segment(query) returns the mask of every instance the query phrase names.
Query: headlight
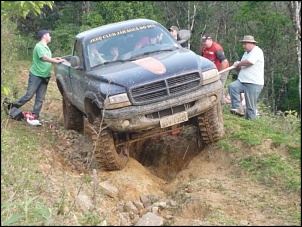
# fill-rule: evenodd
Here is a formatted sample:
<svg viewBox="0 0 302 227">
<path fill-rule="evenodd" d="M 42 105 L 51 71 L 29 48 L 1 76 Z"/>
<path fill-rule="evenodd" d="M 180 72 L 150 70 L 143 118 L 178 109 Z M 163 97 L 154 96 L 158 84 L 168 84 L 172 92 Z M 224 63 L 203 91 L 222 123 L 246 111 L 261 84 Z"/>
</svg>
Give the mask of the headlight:
<svg viewBox="0 0 302 227">
<path fill-rule="evenodd" d="M 105 105 L 105 109 L 114 109 L 124 107 L 132 105 L 131 104 L 126 93 L 122 93 L 124 94 L 115 95 L 107 97 L 104 103 Z"/>
<path fill-rule="evenodd" d="M 205 85 L 216 81 L 220 79 L 220 77 L 218 73 L 218 70 L 216 69 L 213 69 L 206 71 L 202 73 L 203 77 L 203 85 Z"/>
</svg>

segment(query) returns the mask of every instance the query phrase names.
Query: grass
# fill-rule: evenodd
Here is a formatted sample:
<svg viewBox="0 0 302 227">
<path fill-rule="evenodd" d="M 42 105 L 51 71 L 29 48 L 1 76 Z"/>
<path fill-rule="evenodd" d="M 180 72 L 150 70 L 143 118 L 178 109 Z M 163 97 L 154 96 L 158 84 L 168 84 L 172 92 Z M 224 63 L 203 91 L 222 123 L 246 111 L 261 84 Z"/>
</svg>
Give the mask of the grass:
<svg viewBox="0 0 302 227">
<path fill-rule="evenodd" d="M 49 179 L 43 175 L 41 169 L 41 160 L 51 159 L 51 155 L 46 157 L 45 154 L 47 150 L 51 151 L 51 147 L 56 144 L 56 138 L 48 131 L 33 127 L 29 128 L 26 122 L 15 122 L 7 117 L 1 110 L 1 225 L 59 225 L 63 223 L 69 225 L 74 223 L 84 225 L 104 225 L 106 220 L 94 211 L 80 213 L 75 209 L 66 214 L 65 207 L 71 207 L 72 201 L 67 199 L 67 188 L 62 184 L 59 198 L 53 199 L 43 195 L 51 189 Z M 226 136 L 213 145 L 233 156 L 232 164 L 264 186 L 276 190 L 276 193 L 298 193 L 301 189 L 301 124 L 300 120 L 292 114 L 282 117 L 278 117 L 271 114 L 262 115 L 259 119 L 249 121 L 229 113 L 229 106 L 225 106 L 223 111 Z M 220 214 L 216 214 L 207 220 L 211 222 L 218 218 L 214 223 L 222 225 L 238 225 L 237 221 Z M 287 210 L 294 223 L 301 222 L 301 214 L 296 210 Z M 49 87 L 47 96 L 57 100 L 61 99 L 55 87 Z M 89 185 L 92 181 L 90 175 L 84 175 L 80 178 L 84 185 Z M 179 200 L 184 203 L 191 197 L 184 193 L 179 193 Z M 217 184 L 216 189 L 222 191 L 226 191 L 222 184 Z M 53 160 L 49 160 L 49 166 L 53 165 Z M 267 141 L 271 141 L 269 145 L 263 146 Z M 77 221 L 73 220 L 75 216 L 79 217 Z"/>
<path fill-rule="evenodd" d="M 39 160 L 43 159 L 43 152 L 40 152 L 43 147 L 43 141 L 48 140 L 47 136 L 43 137 L 39 136 L 36 131 L 29 131 L 24 122 L 13 122 L 9 128 L 1 128 L 1 211 L 1 225 L 14 225 L 18 223 L 28 225 L 32 223 L 36 225 L 48 223 L 51 213 L 49 208 L 43 204 L 43 198 L 36 195 L 41 191 L 45 191 L 48 186 L 47 182 L 41 174 L 39 167 Z M 5 125 L 4 121 L 1 125 Z M 7 121 L 4 116 L 5 121 Z"/>
<path fill-rule="evenodd" d="M 239 164 L 242 168 L 248 172 L 258 180 L 263 183 L 269 186 L 279 186 L 279 189 L 282 189 L 290 191 L 297 191 L 301 189 L 301 173 L 299 169 L 299 165 L 295 162 L 291 163 L 284 159 L 282 155 L 274 153 L 264 153 L 262 154 L 255 154 L 249 155 L 243 158 L 243 159 Z"/>
<path fill-rule="evenodd" d="M 59 220 L 55 215 L 62 207 L 70 205 L 64 198 L 64 188 L 62 188 L 62 195 L 57 203 L 51 203 L 47 198 L 43 198 L 43 192 L 48 190 L 49 183 L 41 173 L 39 165 L 41 159 L 45 159 L 43 150 L 48 148 L 44 144 L 53 144 L 56 142 L 52 134 L 46 132 L 42 135 L 40 130 L 33 128 L 29 130 L 28 125 L 24 122 L 15 122 L 11 120 L 2 112 L 1 133 L 1 159 L 2 163 L 1 170 L 1 225 L 45 225 L 58 224 Z M 293 130 L 294 125 L 299 125 L 296 121 L 289 126 L 286 118 L 274 118 L 267 116 L 261 117 L 257 120 L 249 121 L 230 114 L 224 108 L 224 121 L 226 133 L 225 137 L 214 145 L 235 156 L 232 162 L 261 184 L 274 188 L 278 191 L 282 190 L 290 192 L 296 192 L 301 190 L 301 169 L 300 128 L 297 127 Z M 78 221 L 80 224 L 93 225 L 106 221 L 91 212 L 81 214 L 82 218 Z M 271 140 L 271 145 L 272 149 L 282 146 L 284 153 L 277 153 L 261 146 L 267 140 Z M 234 220 L 229 220 L 225 217 L 218 215 L 221 220 L 215 223 L 226 224 L 239 224 Z M 297 212 L 292 212 L 293 219 L 300 220 L 301 218 Z M 86 176 L 82 179 L 86 185 L 92 182 Z M 183 195 L 182 193 L 181 199 L 184 203 L 189 197 Z M 217 186 L 221 190 L 226 190 L 221 187 Z M 289 121 L 293 122 L 293 118 Z"/>
<path fill-rule="evenodd" d="M 238 223 L 238 220 L 234 220 L 226 217 L 218 211 L 216 211 L 215 214 L 214 214 L 206 219 L 209 223 L 213 223 L 214 225 L 221 226 L 240 226 L 240 223 Z"/>
<path fill-rule="evenodd" d="M 216 144 L 226 151 L 235 154 L 237 164 L 257 180 L 262 183 L 269 186 L 276 186 L 280 189 L 295 191 L 301 190 L 301 138 L 300 119 L 291 115 L 283 117 L 265 115 L 260 117 L 255 120 L 246 120 L 230 114 L 228 114 L 229 108 L 224 108 L 224 119 L 226 134 L 227 135 Z M 270 140 L 270 145 L 268 148 L 261 145 Z M 240 142 L 240 147 L 234 147 L 234 141 Z M 274 151 L 281 151 L 283 153 L 275 153 Z M 243 155 L 242 150 L 246 151 Z"/>
<path fill-rule="evenodd" d="M 56 167 L 63 165 L 59 160 L 55 160 L 53 147 L 57 144 L 57 138 L 50 131 L 28 126 L 26 122 L 16 122 L 8 118 L 1 109 L 1 225 L 9 226 L 24 225 L 44 225 L 48 226 L 77 225 L 111 225 L 106 222 L 106 207 L 100 207 L 101 211 L 95 209 L 79 210 L 74 204 L 78 188 L 73 192 L 68 185 L 70 178 L 74 178 L 72 183 L 80 186 L 89 195 L 94 194 L 90 191 L 93 180 L 89 174 L 70 176 L 71 170 L 67 172 Z M 258 119 L 249 121 L 229 113 L 230 106 L 223 106 L 224 125 L 226 133 L 224 137 L 213 145 L 222 151 L 221 154 L 231 156 L 231 166 L 236 169 L 235 180 L 237 184 L 247 183 L 240 176 L 248 176 L 265 190 L 254 198 L 263 211 L 277 209 L 273 215 L 281 216 L 287 221 L 287 225 L 296 225 L 300 226 L 301 222 L 301 163 L 301 122 L 294 111 L 287 111 L 286 116 L 281 117 L 273 115 L 261 102 L 258 109 L 262 115 Z M 1 102 L 6 95 L 16 99 L 21 96 L 26 88 L 26 84 L 20 78 L 21 70 L 28 70 L 31 64 L 29 55 L 29 61 L 16 63 L 17 48 L 11 29 L 12 25 L 2 27 L 1 33 L 2 47 L 1 72 Z M 197 188 L 206 188 L 220 192 L 236 201 L 237 197 L 233 197 L 232 191 L 227 188 L 224 181 L 209 181 L 205 179 L 190 176 L 190 183 L 196 182 Z M 226 213 L 215 211 L 205 218 L 206 224 L 219 225 L 232 225 L 249 224 L 235 219 Z M 274 201 L 266 204 L 269 190 L 286 197 L 297 196 L 296 204 L 274 206 Z M 178 191 L 169 192 L 169 196 L 178 199 L 179 206 L 192 199 L 192 194 L 185 192 L 186 184 L 180 183 Z M 46 102 L 53 100 L 62 100 L 53 79 L 48 88 Z M 239 206 L 251 206 L 254 201 L 238 201 Z M 213 206 L 205 197 L 203 201 L 205 208 L 209 209 Z M 102 192 L 97 192 L 100 206 L 104 205 Z M 59 176 L 59 180 L 55 181 L 54 172 Z M 198 213 L 198 207 L 195 202 L 194 210 Z M 57 191 L 54 191 L 54 184 L 56 184 Z M 41 169 L 47 166 L 49 170 Z M 47 111 L 44 116 L 48 118 Z M 218 206 L 223 207 L 223 202 Z M 189 138 L 193 135 L 185 135 Z M 32 105 L 33 101 L 28 104 Z"/>
</svg>

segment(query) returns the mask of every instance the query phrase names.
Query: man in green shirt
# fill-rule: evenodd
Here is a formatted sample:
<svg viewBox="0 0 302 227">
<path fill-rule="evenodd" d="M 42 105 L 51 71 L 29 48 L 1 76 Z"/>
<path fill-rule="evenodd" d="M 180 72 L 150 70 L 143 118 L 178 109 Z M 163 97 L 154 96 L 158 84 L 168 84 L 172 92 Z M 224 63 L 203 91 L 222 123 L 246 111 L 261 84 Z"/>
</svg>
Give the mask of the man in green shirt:
<svg viewBox="0 0 302 227">
<path fill-rule="evenodd" d="M 42 108 L 43 103 L 46 93 L 48 84 L 51 76 L 50 72 L 52 63 L 58 64 L 67 60 L 57 57 L 52 59 L 52 54 L 48 46 L 51 41 L 50 30 L 41 30 L 37 33 L 37 37 L 39 41 L 35 46 L 33 52 L 33 62 L 30 68 L 28 83 L 26 93 L 15 103 L 11 104 L 10 108 L 14 107 L 18 108 L 22 106 L 30 100 L 31 100 L 35 94 L 35 101 L 32 114 L 38 119 Z"/>
</svg>

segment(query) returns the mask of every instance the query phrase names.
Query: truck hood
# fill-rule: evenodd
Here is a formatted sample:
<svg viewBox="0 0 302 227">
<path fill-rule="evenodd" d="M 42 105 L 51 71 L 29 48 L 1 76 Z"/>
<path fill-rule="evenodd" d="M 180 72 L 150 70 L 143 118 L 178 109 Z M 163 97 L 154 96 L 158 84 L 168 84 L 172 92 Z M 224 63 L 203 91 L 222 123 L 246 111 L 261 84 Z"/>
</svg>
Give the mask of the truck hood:
<svg viewBox="0 0 302 227">
<path fill-rule="evenodd" d="M 171 51 L 162 51 L 161 53 L 151 54 L 143 58 L 135 59 L 131 61 L 119 62 L 114 62 L 108 63 L 90 72 L 88 76 L 94 77 L 98 80 L 128 89 L 135 86 L 160 80 L 176 75 L 191 73 L 201 68 L 208 70 L 216 67 L 212 62 L 205 60 L 200 56 L 189 50 L 185 49 L 178 49 Z M 200 65 L 204 63 L 203 67 Z"/>
</svg>

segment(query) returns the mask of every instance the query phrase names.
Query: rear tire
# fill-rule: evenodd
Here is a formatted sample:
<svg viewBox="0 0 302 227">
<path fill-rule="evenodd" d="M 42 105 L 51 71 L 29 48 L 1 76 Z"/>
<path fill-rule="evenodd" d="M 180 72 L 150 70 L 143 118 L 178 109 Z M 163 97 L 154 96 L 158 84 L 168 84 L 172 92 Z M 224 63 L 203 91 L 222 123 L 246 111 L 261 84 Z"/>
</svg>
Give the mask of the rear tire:
<svg viewBox="0 0 302 227">
<path fill-rule="evenodd" d="M 74 106 L 68 99 L 65 93 L 63 91 L 63 106 L 64 124 L 64 128 L 68 130 L 74 130 L 78 132 L 83 132 L 84 128 L 84 118 L 83 113 Z"/>
</svg>

